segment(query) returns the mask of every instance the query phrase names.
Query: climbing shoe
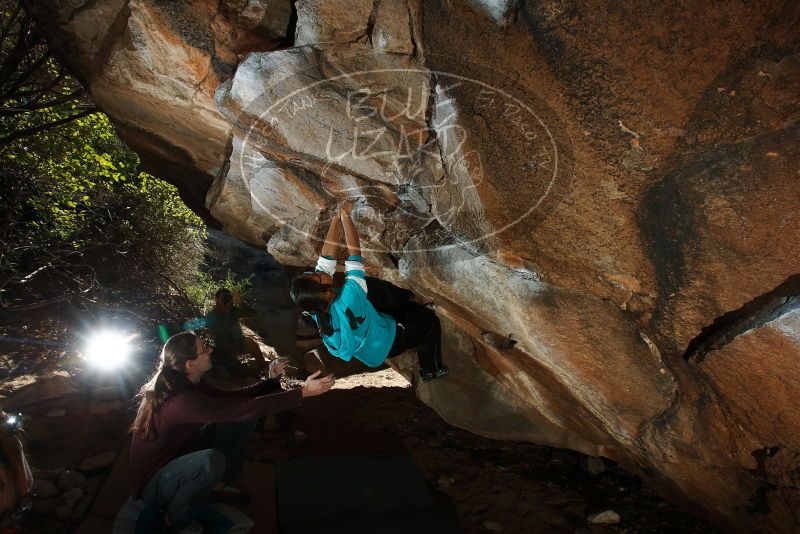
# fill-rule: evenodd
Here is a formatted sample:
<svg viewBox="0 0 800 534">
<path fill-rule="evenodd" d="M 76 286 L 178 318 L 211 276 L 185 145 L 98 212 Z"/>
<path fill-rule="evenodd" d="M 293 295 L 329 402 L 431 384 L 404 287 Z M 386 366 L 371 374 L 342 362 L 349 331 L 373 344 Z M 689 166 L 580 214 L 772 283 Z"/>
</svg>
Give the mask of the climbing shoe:
<svg viewBox="0 0 800 534">
<path fill-rule="evenodd" d="M 240 504 L 244 505 L 248 504 L 250 500 L 250 496 L 247 490 L 233 483 L 227 482 L 221 489 L 213 491 L 209 499 L 210 502 L 220 502 L 230 504 Z"/>
<path fill-rule="evenodd" d="M 420 376 L 423 381 L 428 382 L 446 376 L 450 370 L 446 366 L 442 366 L 441 368 L 432 371 L 428 371 L 420 369 Z"/>
<path fill-rule="evenodd" d="M 163 532 L 170 534 L 203 534 L 205 531 L 202 525 L 199 521 L 194 520 L 187 524 L 182 528 L 173 526 L 165 514 L 164 513 L 163 522 L 164 527 Z"/>
<path fill-rule="evenodd" d="M 203 534 L 205 531 L 201 523 L 197 521 L 193 521 L 187 525 L 179 531 L 178 530 L 179 534 Z"/>
</svg>

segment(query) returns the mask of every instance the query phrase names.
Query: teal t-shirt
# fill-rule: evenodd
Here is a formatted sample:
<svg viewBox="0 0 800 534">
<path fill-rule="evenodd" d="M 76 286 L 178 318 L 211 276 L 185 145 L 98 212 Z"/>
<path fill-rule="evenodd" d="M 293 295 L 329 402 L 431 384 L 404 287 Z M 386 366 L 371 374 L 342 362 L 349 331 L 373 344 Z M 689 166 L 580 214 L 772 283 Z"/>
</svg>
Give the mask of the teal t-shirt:
<svg viewBox="0 0 800 534">
<path fill-rule="evenodd" d="M 360 256 L 350 256 L 345 263 L 345 282 L 329 309 L 333 331 L 330 336 L 322 335 L 323 341 L 330 354 L 347 361 L 356 358 L 370 367 L 377 367 L 384 363 L 394 341 L 396 329 L 396 322 L 391 316 L 378 312 L 368 300 L 364 267 Z M 328 258 L 320 258 L 316 269 L 326 272 L 332 276 L 335 271 L 335 261 Z"/>
</svg>

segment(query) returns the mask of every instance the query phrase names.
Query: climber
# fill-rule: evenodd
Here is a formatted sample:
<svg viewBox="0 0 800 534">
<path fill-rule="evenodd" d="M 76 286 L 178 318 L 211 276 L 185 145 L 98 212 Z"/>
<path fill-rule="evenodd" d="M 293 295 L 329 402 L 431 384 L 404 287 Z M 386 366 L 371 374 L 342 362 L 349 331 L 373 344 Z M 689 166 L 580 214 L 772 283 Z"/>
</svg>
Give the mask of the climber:
<svg viewBox="0 0 800 534">
<path fill-rule="evenodd" d="M 326 347 L 332 355 L 347 361 L 356 358 L 370 367 L 378 367 L 388 358 L 397 356 L 409 349 L 417 348 L 420 378 L 427 381 L 446 376 L 449 370 L 441 360 L 441 329 L 439 319 L 432 310 L 412 300 L 413 293 L 401 289 L 391 292 L 387 290 L 388 284 L 375 280 L 368 285 L 361 256 L 359 235 L 351 218 L 352 202 L 346 201 L 338 214 L 331 223 L 315 269 L 295 278 L 291 286 L 291 295 L 295 303 L 316 322 Z M 342 226 L 349 255 L 345 264 L 345 281 L 341 288 L 333 288 L 333 278 L 336 268 L 335 256 L 340 245 Z M 370 286 L 380 290 L 381 296 L 371 294 Z"/>
<path fill-rule="evenodd" d="M 245 336 L 239 322 L 240 318 L 255 316 L 257 312 L 242 302 L 238 294 L 226 288 L 220 288 L 215 295 L 215 307 L 205 316 L 188 322 L 183 325 L 183 329 L 190 330 L 204 327 L 209 329 L 214 339 L 213 359 L 217 362 L 232 362 L 238 354 L 247 354 L 254 359 L 259 367 L 266 369 L 269 363 L 256 342 L 249 337 Z"/>
<path fill-rule="evenodd" d="M 213 500 L 234 503 L 248 502 L 247 491 L 236 484 L 244 459 L 244 446 L 254 429 L 258 418 L 302 405 L 302 398 L 324 394 L 334 385 L 333 374 L 318 379 L 319 371 L 308 377 L 302 387 L 288 391 L 280 391 L 279 377 L 286 362 L 274 361 L 270 370 L 270 378 L 239 390 L 220 390 L 204 382 L 203 375 L 211 369 L 210 348 L 195 332 L 188 331 L 172 336 L 164 345 L 158 367 L 139 392 L 140 404 L 132 428 L 132 440 L 130 458 L 133 495 L 164 512 L 164 520 L 169 530 L 188 532 L 202 532 L 202 526 L 194 519 L 205 501 Z"/>
</svg>

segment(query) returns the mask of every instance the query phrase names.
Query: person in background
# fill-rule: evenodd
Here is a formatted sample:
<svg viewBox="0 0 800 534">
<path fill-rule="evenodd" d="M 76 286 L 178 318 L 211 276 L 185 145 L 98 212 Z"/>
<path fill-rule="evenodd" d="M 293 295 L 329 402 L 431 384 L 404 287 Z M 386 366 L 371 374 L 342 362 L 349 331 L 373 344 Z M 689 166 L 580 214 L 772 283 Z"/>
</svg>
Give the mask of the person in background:
<svg viewBox="0 0 800 534">
<path fill-rule="evenodd" d="M 164 521 L 170 531 L 192 533 L 202 532 L 202 526 L 194 518 L 206 501 L 246 502 L 249 496 L 237 483 L 244 459 L 244 447 L 259 418 L 302 405 L 303 398 L 324 394 L 335 384 L 332 374 L 319 379 L 319 372 L 310 376 L 301 388 L 282 392 L 278 378 L 282 373 L 285 362 L 274 361 L 270 374 L 276 376 L 239 390 L 223 390 L 212 387 L 202 379 L 211 368 L 210 347 L 194 332 L 188 331 L 172 336 L 163 347 L 158 368 L 139 391 L 140 405 L 131 428 L 132 438 L 130 457 L 131 489 L 134 495 L 164 512 Z"/>
<path fill-rule="evenodd" d="M 361 253 L 359 235 L 351 218 L 352 202 L 346 201 L 329 228 L 316 269 L 293 279 L 290 292 L 294 302 L 314 319 L 319 328 L 322 339 L 330 354 L 347 361 L 356 358 L 371 367 L 378 367 L 388 358 L 397 356 L 409 349 L 417 348 L 420 376 L 425 382 L 446 376 L 448 372 L 441 355 L 441 326 L 438 318 L 432 310 L 406 297 L 381 299 L 380 312 L 371 301 Z M 341 288 L 333 288 L 333 278 L 337 263 L 335 259 L 343 228 L 349 256 L 345 262 L 345 282 Z M 408 295 L 414 295 L 404 290 L 398 290 Z"/>
<path fill-rule="evenodd" d="M 22 443 L 16 432 L 18 425 L 7 423 L 9 416 L 0 409 L 0 420 L 6 422 L 0 430 L 0 526 L 4 526 L 7 520 L 13 521 L 13 515 L 23 498 L 30 493 L 33 485 L 33 476 L 24 451 Z"/>
<path fill-rule="evenodd" d="M 255 341 L 244 335 L 240 322 L 240 318 L 256 316 L 256 311 L 240 301 L 239 295 L 226 288 L 220 288 L 215 295 L 215 307 L 204 317 L 195 319 L 184 324 L 184 329 L 208 328 L 214 339 L 214 348 L 213 355 L 216 362 L 233 362 L 238 355 L 246 354 L 253 358 L 260 367 L 264 369 L 270 364 Z"/>
</svg>

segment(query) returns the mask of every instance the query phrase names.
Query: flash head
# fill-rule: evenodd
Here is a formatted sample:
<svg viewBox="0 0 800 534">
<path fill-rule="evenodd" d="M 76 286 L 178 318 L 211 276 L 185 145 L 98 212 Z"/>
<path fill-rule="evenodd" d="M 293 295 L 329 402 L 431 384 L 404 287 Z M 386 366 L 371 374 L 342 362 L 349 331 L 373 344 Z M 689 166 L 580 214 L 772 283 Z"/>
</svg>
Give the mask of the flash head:
<svg viewBox="0 0 800 534">
<path fill-rule="evenodd" d="M 8 414 L 3 422 L 3 429 L 7 434 L 11 435 L 15 434 L 22 428 L 23 424 L 23 417 L 21 413 L 15 414 Z"/>
</svg>

